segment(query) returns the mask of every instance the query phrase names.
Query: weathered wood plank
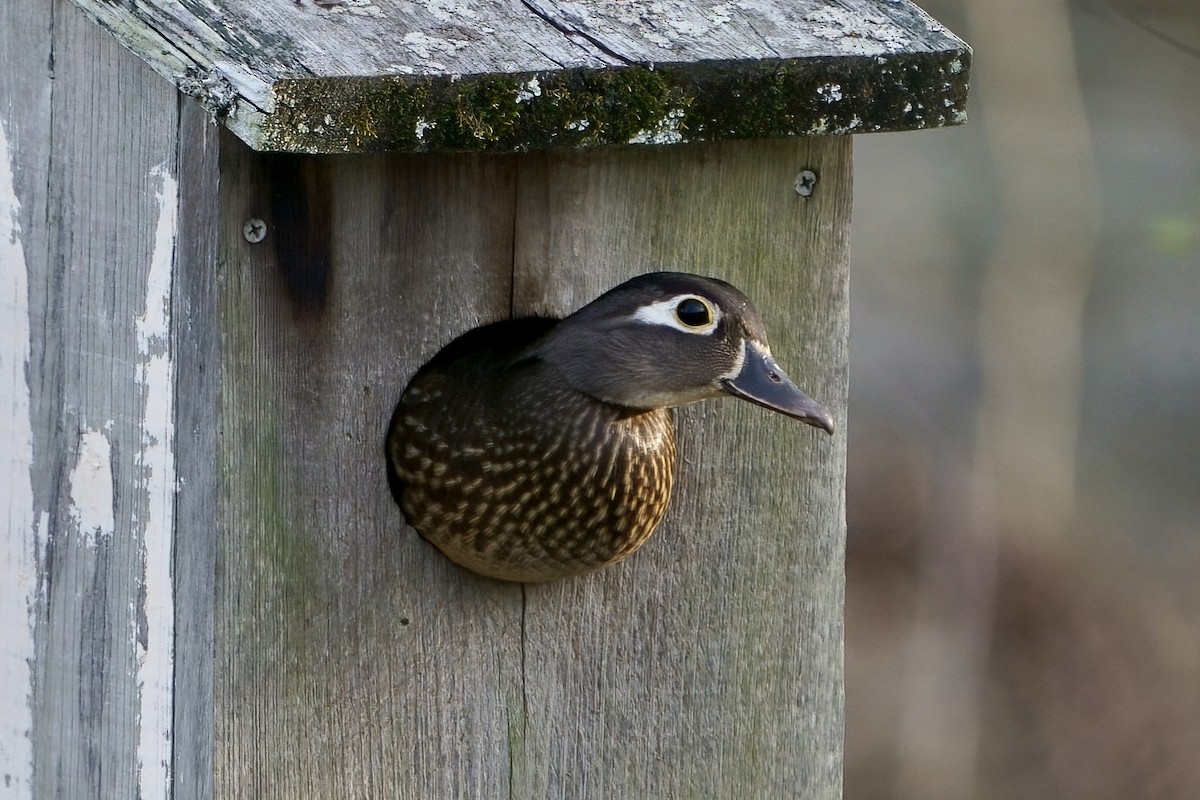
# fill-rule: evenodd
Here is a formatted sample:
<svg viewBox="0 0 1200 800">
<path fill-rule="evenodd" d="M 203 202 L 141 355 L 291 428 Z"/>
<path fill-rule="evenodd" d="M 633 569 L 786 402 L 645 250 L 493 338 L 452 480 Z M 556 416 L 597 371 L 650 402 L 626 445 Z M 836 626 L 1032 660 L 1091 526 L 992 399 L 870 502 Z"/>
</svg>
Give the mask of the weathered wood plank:
<svg viewBox="0 0 1200 800">
<path fill-rule="evenodd" d="M 44 265 L 48 233 L 39 222 L 45 218 L 50 155 L 51 79 L 48 69 L 51 51 L 49 3 L 23 9 L 12 3 L 0 5 L 0 332 L 0 442 L 6 443 L 0 459 L 0 710 L 0 783 L 11 800 L 31 800 L 34 796 L 34 677 L 38 648 L 36 625 L 45 554 L 46 517 L 34 502 L 33 469 L 35 432 L 33 422 L 34 393 L 31 346 L 30 284 L 39 281 L 33 270 Z"/>
<path fill-rule="evenodd" d="M 25 686 L 31 725 L 23 746 L 30 761 L 10 776 L 18 791 L 35 797 L 164 796 L 169 791 L 173 617 L 170 557 L 174 498 L 173 375 L 169 342 L 171 269 L 176 213 L 174 170 L 177 94 L 71 5 L 43 15 L 48 3 L 5 11 L 6 56 L 21 60 L 3 65 L 15 104 L 33 100 L 6 129 L 17 138 L 20 241 L 26 276 L 27 354 L 22 391 L 28 402 L 30 516 L 35 523 L 22 534 L 37 574 L 19 577 L 32 602 L 34 652 Z M 119 139 L 96 138 L 94 130 L 125 130 Z M 5 259 L 5 271 L 20 265 Z"/>
<path fill-rule="evenodd" d="M 223 140 L 220 280 L 222 340 L 221 540 L 218 559 L 215 792 L 240 797 L 697 796 L 745 793 L 836 797 L 840 786 L 842 549 L 844 434 L 829 442 L 793 423 L 735 403 L 684 412 L 681 433 L 686 462 L 671 520 L 645 552 L 594 577 L 523 589 L 478 578 L 454 568 L 404 524 L 386 489 L 380 450 L 386 420 L 405 380 L 444 343 L 465 329 L 516 312 L 566 312 L 629 274 L 667 265 L 731 277 L 760 302 L 784 362 L 845 420 L 846 226 L 850 199 L 848 141 L 818 140 L 687 148 L 667 153 L 598 151 L 531 156 L 380 157 L 328 160 L 255 155 L 228 136 Z M 797 171 L 816 170 L 819 190 L 807 201 L 793 191 Z M 252 245 L 241 234 L 245 220 L 263 219 L 268 239 Z"/>
<path fill-rule="evenodd" d="M 0 314 L 19 334 L 0 354 L 0 380 L 14 389 L 10 492 L 0 502 L 10 526 L 3 542 L 1 604 L 0 681 L 16 713 L 0 725 L 0 776 L 22 796 L 157 796 L 206 797 L 713 796 L 745 793 L 836 797 L 840 785 L 842 476 L 845 444 L 736 403 L 680 413 L 684 470 L 669 522 L 643 554 L 595 577 L 525 590 L 460 573 L 405 527 L 386 490 L 381 449 L 385 422 L 406 378 L 453 334 L 515 311 L 567 312 L 631 273 L 668 266 L 714 273 L 741 285 L 762 307 L 780 360 L 844 421 L 849 141 L 828 139 L 619 152 L 316 159 L 258 155 L 210 128 L 193 104 L 180 111 L 173 91 L 68 5 L 1 10 L 0 194 L 0 242 L 5 281 Z M 552 29 L 572 56 L 544 73 L 501 66 L 501 83 L 455 77 L 444 64 L 327 81 L 287 72 L 322 33 L 318 24 L 303 47 L 274 38 L 258 49 L 279 80 L 212 59 L 243 101 L 233 128 L 300 109 L 302 94 L 381 114 L 309 140 L 279 138 L 275 145 L 515 149 L 535 144 L 670 143 L 696 138 L 868 129 L 854 102 L 892 108 L 937 97 L 951 122 L 965 87 L 966 51 L 933 47 L 948 35 L 928 27 L 927 50 L 883 36 L 885 20 L 823 17 L 803 2 L 753 33 L 776 54 L 765 66 L 603 67 L 645 60 L 639 45 L 695 55 L 705 46 L 742 47 L 727 31 L 755 22 L 757 9 L 721 19 L 716 5 L 697 5 L 712 25 L 699 32 L 673 16 L 624 19 L 612 4 L 532 8 L 540 36 Z M 237 28 L 239 5 L 204 10 L 207 29 L 188 40 L 194 3 L 88 6 L 114 27 L 128 8 L 157 9 L 174 43 L 168 55 L 156 30 L 125 38 L 162 72 L 202 64 L 230 41 L 245 50 L 294 4 L 254 5 L 252 25 Z M 818 43 L 840 55 L 780 56 L 786 26 L 808 8 Z M 465 95 L 518 120 L 496 136 L 451 120 Z M 605 121 L 563 97 L 598 103 L 637 89 L 655 102 Z M 744 127 L 757 102 L 726 102 L 742 86 L 779 90 L 772 117 Z M 451 116 L 406 117 L 391 105 L 416 86 Z M 817 194 L 804 201 L 791 188 L 800 167 L 819 173 Z M 248 220 L 263 219 L 268 239 L 253 245 L 241 232 Z M 360 4 L 337 11 L 301 6 L 342 26 Z M 667 44 L 629 38 L 630 28 L 665 32 Z M 459 35 L 444 19 L 425 37 Z M 902 125 L 942 124 L 906 111 Z M 942 94 L 920 94 L 933 76 Z M 95 129 L 134 134 L 97 139 Z M 880 4 L 855 0 L 841 12 Z"/>
<path fill-rule="evenodd" d="M 496 797 L 508 791 L 510 730 L 523 725 L 520 679 L 520 589 L 462 574 L 407 527 L 386 486 L 383 440 L 387 422 L 405 382 L 440 346 L 462 330 L 508 315 L 510 305 L 514 161 L 495 156 L 317 159 L 255 154 L 228 134 L 222 142 L 219 281 L 222 348 L 220 471 L 221 519 L 216 617 L 216 795 L 224 797 Z M 268 235 L 259 245 L 246 242 L 242 232 L 247 219 L 263 219 Z"/>
<path fill-rule="evenodd" d="M 33 460 L 33 434 L 30 418 L 30 393 L 25 374 L 29 361 L 30 323 L 28 308 L 28 265 L 18 222 L 21 212 L 13 175 L 14 151 L 7 138 L 7 124 L 0 124 L 0 267 L 4 284 L 0 298 L 0 329 L 5 331 L 0 347 L 0 440 L 7 442 L 5 457 L 0 458 L 0 517 L 5 522 L 0 534 L 0 572 L 5 576 L 0 585 L 0 708 L 6 709 L 0 724 L 0 780 L 13 797 L 22 800 L 32 797 L 33 666 L 36 660 L 35 611 L 41 554 L 38 549 L 40 520 L 36 520 L 30 477 Z"/>
<path fill-rule="evenodd" d="M 174 574 L 175 584 L 174 741 L 184 745 L 175 747 L 172 764 L 174 800 L 206 800 L 213 797 L 213 701 L 215 570 L 218 527 L 218 382 L 221 373 L 215 268 L 218 224 L 219 132 L 197 102 L 185 98 L 181 107 L 179 131 L 179 225 L 174 272 L 172 348 L 180 381 L 175 397 L 178 488 L 175 507 Z"/>
<path fill-rule="evenodd" d="M 515 312 L 563 313 L 636 272 L 676 267 L 722 277 L 743 288 L 763 312 L 776 356 L 798 382 L 834 411 L 840 429 L 834 438 L 743 403 L 715 401 L 678 412 L 682 467 L 668 519 L 648 545 L 628 561 L 594 576 L 558 584 L 528 586 L 524 624 L 526 735 L 514 771 L 520 797 L 840 797 L 841 771 L 845 424 L 848 323 L 848 225 L 851 193 L 849 140 L 830 139 L 695 146 L 651 153 L 629 150 L 528 156 L 521 173 L 514 293 Z M 814 195 L 804 200 L 793 190 L 796 174 L 807 167 L 819 176 Z"/>
<path fill-rule="evenodd" d="M 711 0 L 669 3 L 592 0 L 581 2 L 378 3 L 357 0 L 331 5 L 285 0 L 234 0 L 220 4 L 154 0 L 132 4 L 73 0 L 161 74 L 204 102 L 238 135 L 257 149 L 309 152 L 489 150 L 518 151 L 554 146 L 667 143 L 896 130 L 962 123 L 971 53 L 967 46 L 907 0 L 771 0 L 744 5 Z"/>
</svg>

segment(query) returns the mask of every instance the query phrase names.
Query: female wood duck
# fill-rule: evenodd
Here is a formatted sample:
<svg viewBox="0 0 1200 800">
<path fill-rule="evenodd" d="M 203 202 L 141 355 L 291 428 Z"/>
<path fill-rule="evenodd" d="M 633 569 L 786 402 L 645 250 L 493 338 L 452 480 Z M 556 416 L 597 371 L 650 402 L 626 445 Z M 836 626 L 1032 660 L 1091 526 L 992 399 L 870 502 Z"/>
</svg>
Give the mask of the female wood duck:
<svg viewBox="0 0 1200 800">
<path fill-rule="evenodd" d="M 676 453 L 670 408 L 726 394 L 745 399 L 832 433 L 832 415 L 792 383 L 771 356 L 760 317 L 745 296 L 727 282 L 686 274 L 665 272 L 642 275 L 614 288 L 561 321 L 536 318 L 500 322 L 472 330 L 453 341 L 417 372 L 399 401 L 388 430 L 386 448 L 392 492 L 410 524 L 455 563 L 492 578 L 524 582 L 554 579 L 590 572 L 623 559 L 644 544 L 664 516 L 674 480 Z"/>
</svg>

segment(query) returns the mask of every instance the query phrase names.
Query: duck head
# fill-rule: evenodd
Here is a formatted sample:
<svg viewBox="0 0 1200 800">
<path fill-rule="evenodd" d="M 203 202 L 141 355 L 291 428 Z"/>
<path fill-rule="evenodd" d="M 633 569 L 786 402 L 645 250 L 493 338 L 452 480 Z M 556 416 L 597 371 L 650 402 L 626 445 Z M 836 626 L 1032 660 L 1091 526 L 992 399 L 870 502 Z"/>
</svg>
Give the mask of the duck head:
<svg viewBox="0 0 1200 800">
<path fill-rule="evenodd" d="M 609 291 L 560 322 L 524 354 L 538 357 L 558 370 L 571 388 L 600 401 L 638 410 L 667 408 L 722 396 L 734 396 L 797 419 L 832 434 L 834 424 L 830 412 L 805 394 L 772 357 L 761 317 L 744 293 L 724 281 L 683 273 L 661 272 L 641 275 Z"/>
</svg>

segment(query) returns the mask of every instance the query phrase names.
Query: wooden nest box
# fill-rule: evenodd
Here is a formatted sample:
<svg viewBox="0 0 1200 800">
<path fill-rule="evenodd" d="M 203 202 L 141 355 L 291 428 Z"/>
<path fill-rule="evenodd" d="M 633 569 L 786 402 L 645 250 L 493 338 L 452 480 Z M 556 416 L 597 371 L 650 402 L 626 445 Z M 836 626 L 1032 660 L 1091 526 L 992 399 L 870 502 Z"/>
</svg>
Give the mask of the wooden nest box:
<svg viewBox="0 0 1200 800">
<path fill-rule="evenodd" d="M 840 797 L 844 492 L 851 134 L 963 123 L 970 50 L 907 0 L 717 2 L 294 0 L 35 0 L 0 5 L 0 257 L 5 338 L 0 359 L 10 443 L 6 531 L 0 551 L 0 784 L 6 797 L 487 798 Z M 481 579 L 455 568 L 408 529 L 387 491 L 381 441 L 392 407 L 413 370 L 462 330 L 514 315 L 567 313 L 632 274 L 671 268 L 726 278 L 757 302 L 781 364 L 835 413 L 835 438 L 744 404 L 712 403 L 679 411 L 681 468 L 669 517 L 648 546 L 623 564 L 580 579 L 527 587 Z"/>
</svg>

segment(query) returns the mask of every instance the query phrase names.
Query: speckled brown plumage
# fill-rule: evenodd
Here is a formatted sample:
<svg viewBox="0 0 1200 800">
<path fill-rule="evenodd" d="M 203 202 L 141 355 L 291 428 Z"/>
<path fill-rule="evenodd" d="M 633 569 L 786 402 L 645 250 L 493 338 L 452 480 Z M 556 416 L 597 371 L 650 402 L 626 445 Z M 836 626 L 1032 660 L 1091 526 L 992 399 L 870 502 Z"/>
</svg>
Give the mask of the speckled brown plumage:
<svg viewBox="0 0 1200 800">
<path fill-rule="evenodd" d="M 661 272 L 629 281 L 565 320 L 526 319 L 496 323 L 469 332 L 448 345 L 413 377 L 394 412 L 385 443 L 393 492 L 410 525 L 454 562 L 481 574 L 513 581 L 540 581 L 586 573 L 621 560 L 645 543 L 665 514 L 674 482 L 676 453 L 670 406 L 731 392 L 829 429 L 828 414 L 797 390 L 770 359 L 757 317 L 740 292 L 719 281 Z M 751 359 L 771 382 L 779 382 L 803 402 L 793 408 L 759 396 L 761 385 L 743 389 L 733 385 Z M 711 303 L 711 323 L 696 332 L 670 318 L 672 303 L 685 297 Z M 639 311 L 666 307 L 666 321 Z"/>
<path fill-rule="evenodd" d="M 509 359 L 552 321 L 524 320 L 487 326 L 458 341 L 411 382 L 394 415 L 388 438 L 389 458 L 400 484 L 399 503 L 411 525 L 455 562 L 479 573 L 507 580 L 536 581 L 584 573 L 618 561 L 641 546 L 661 520 L 670 498 L 675 462 L 674 430 L 669 413 L 664 409 L 636 412 L 592 400 L 562 384 L 540 360 L 510 367 Z"/>
</svg>

